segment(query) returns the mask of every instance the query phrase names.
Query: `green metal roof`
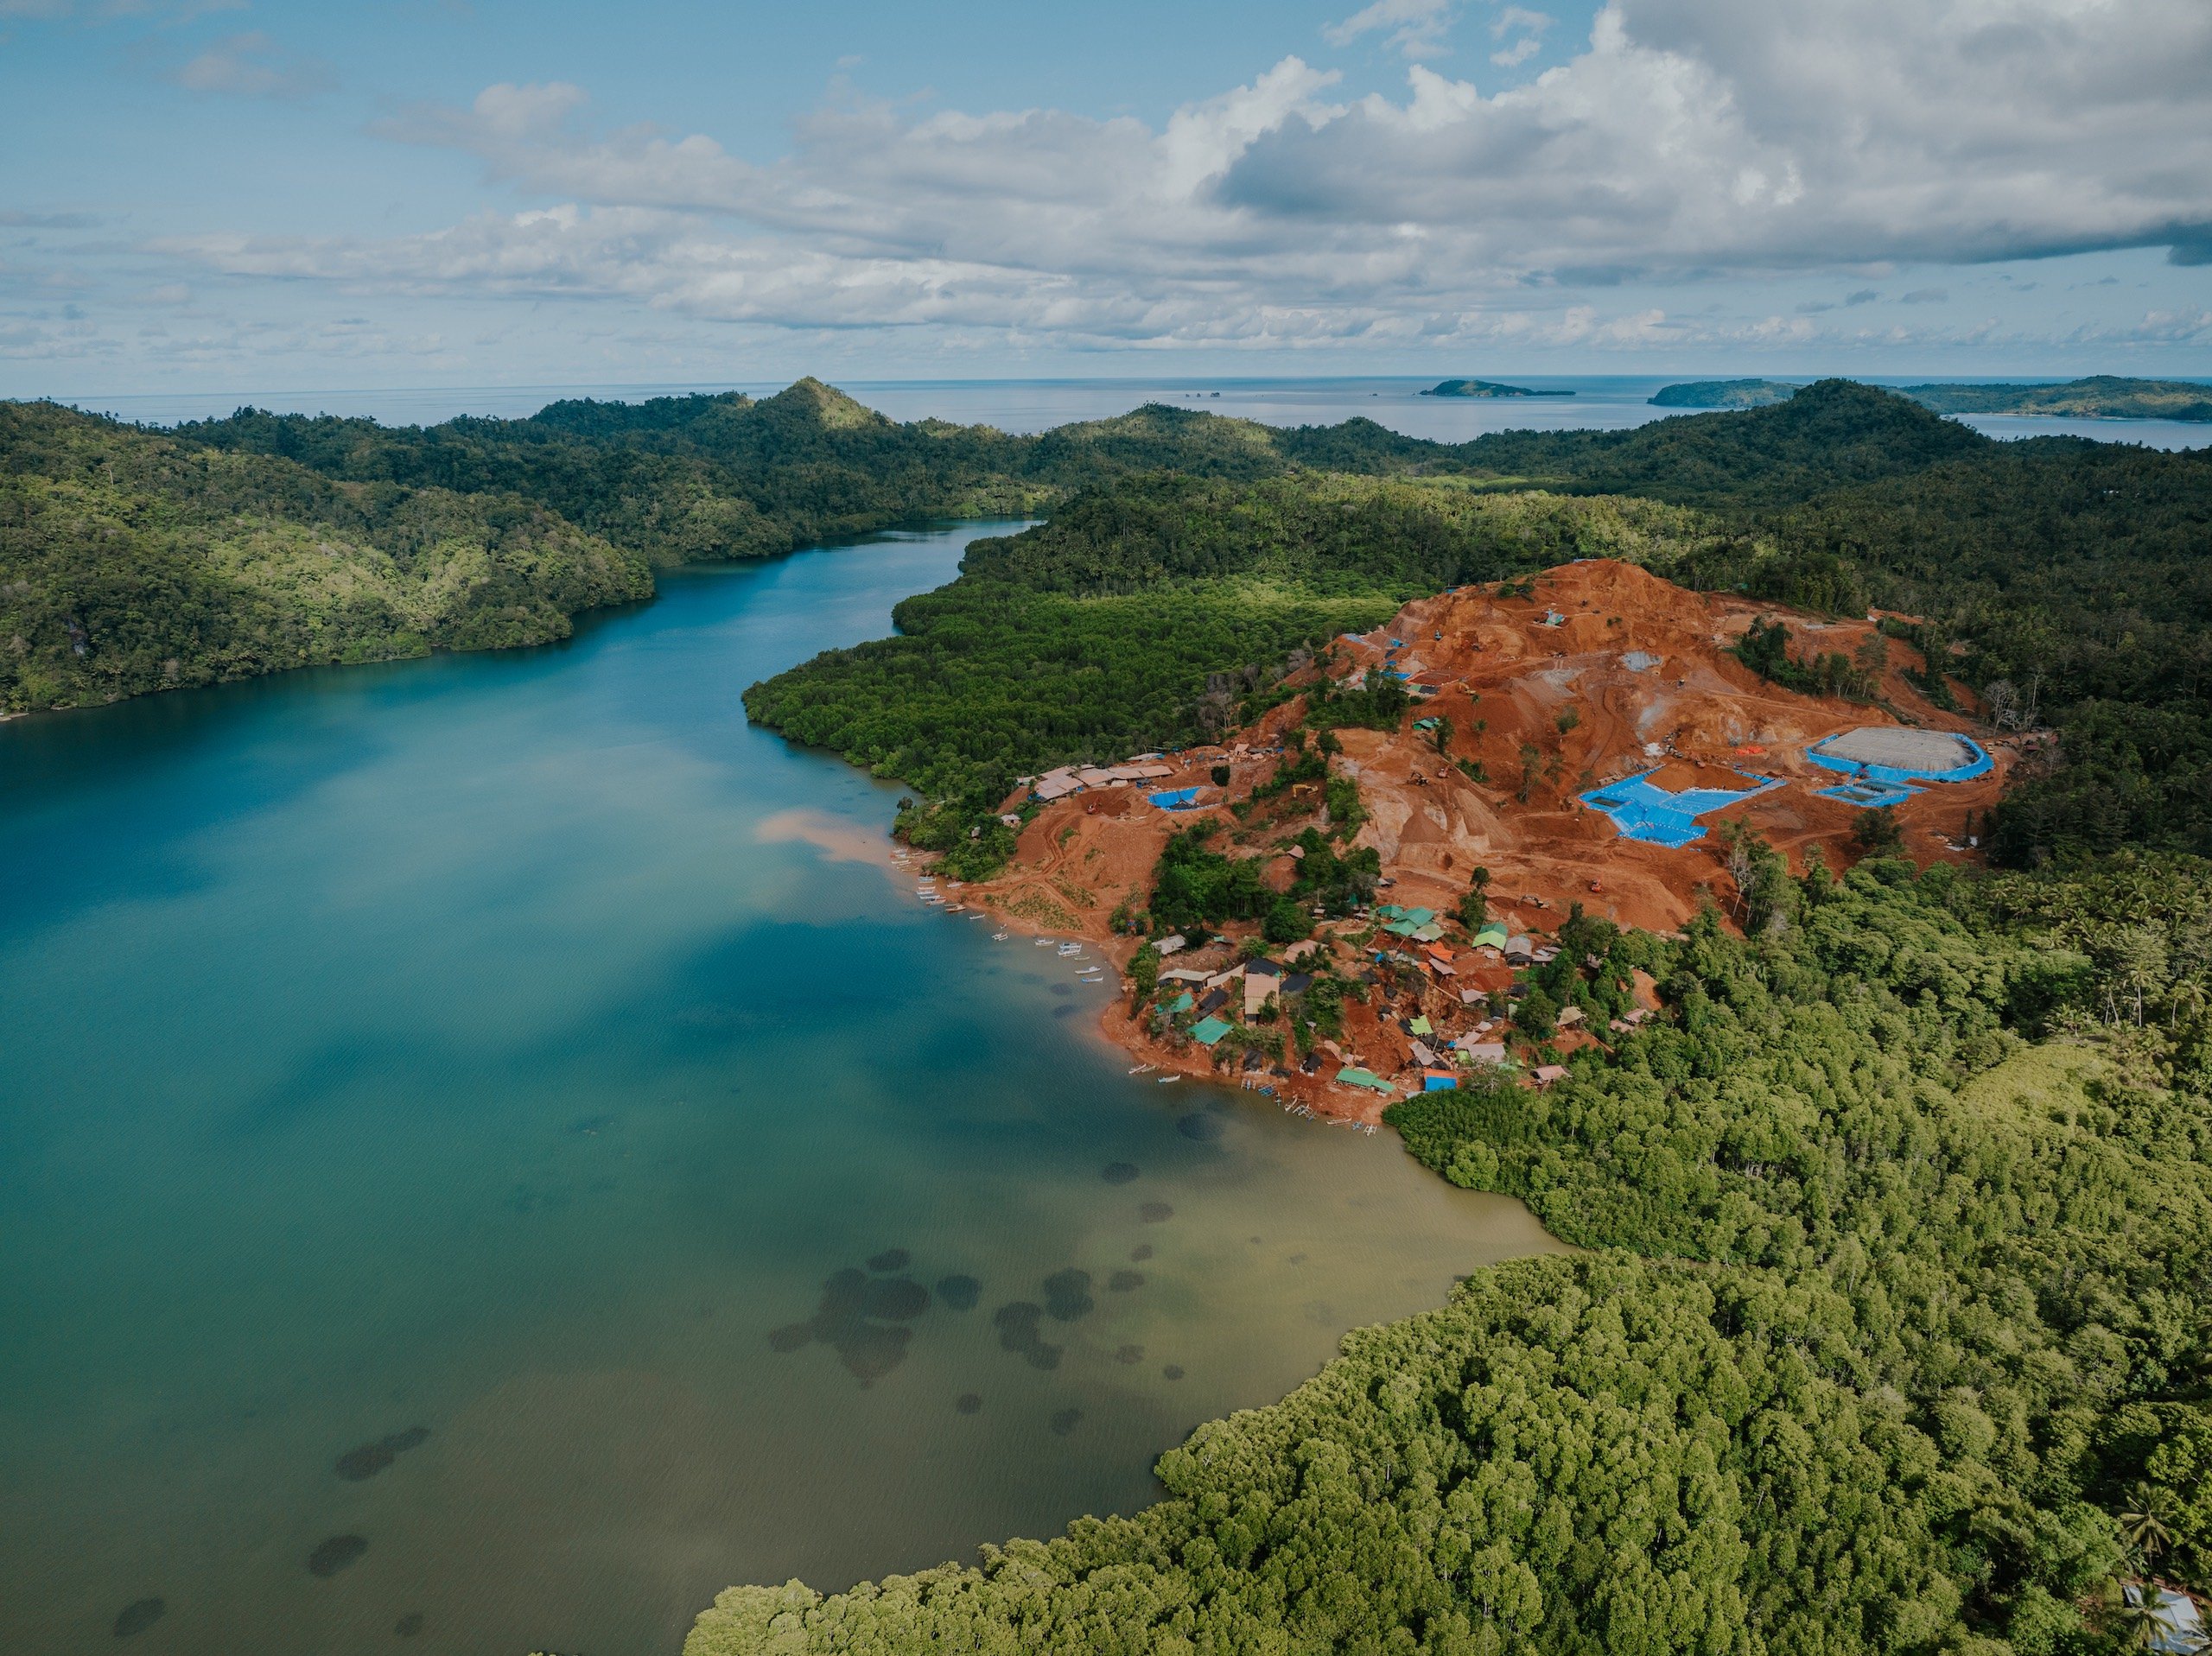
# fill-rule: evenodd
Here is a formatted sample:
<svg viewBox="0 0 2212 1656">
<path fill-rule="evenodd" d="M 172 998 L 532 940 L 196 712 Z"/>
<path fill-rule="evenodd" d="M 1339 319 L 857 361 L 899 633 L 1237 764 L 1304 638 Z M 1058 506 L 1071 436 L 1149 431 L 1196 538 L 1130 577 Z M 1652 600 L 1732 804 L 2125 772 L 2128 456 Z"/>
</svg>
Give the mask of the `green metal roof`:
<svg viewBox="0 0 2212 1656">
<path fill-rule="evenodd" d="M 1217 1018 L 1209 1017 L 1192 1027 L 1191 1034 L 1200 1044 L 1210 1047 L 1217 1043 L 1236 1026 Z"/>
<path fill-rule="evenodd" d="M 1363 1068 L 1348 1066 L 1340 1069 L 1335 1078 L 1338 1082 L 1367 1088 L 1373 1090 L 1388 1093 L 1395 1090 L 1392 1084 Z"/>
</svg>

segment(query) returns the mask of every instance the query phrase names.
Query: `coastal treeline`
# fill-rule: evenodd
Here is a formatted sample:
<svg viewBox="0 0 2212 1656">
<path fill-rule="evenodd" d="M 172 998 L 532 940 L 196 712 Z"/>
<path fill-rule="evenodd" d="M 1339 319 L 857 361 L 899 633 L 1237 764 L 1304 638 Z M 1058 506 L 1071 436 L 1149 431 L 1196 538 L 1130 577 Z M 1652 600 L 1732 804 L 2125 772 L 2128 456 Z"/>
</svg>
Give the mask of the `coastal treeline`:
<svg viewBox="0 0 2212 1656">
<path fill-rule="evenodd" d="M 2201 383 L 2109 376 L 2093 376 L 2064 383 L 1919 384 L 1895 388 L 1898 393 L 1938 413 L 2107 419 L 2156 419 L 2212 422 L 2212 387 Z M 1786 401 L 1800 389 L 1797 384 L 1757 378 L 1687 382 L 1667 385 L 1648 400 L 1652 405 L 1688 409 L 1746 409 Z"/>
<path fill-rule="evenodd" d="M 652 594 L 647 563 L 521 495 L 333 480 L 286 460 L 220 452 L 46 406 L 0 403 L 0 712 L 81 705 L 293 668 L 539 643 L 567 636 L 576 612 Z"/>
<path fill-rule="evenodd" d="M 1942 1651 L 1990 1655 L 2115 1648 L 2131 1635 L 2117 1584 L 2151 1569 L 2201 1580 L 2212 1567 L 2212 1517 L 2199 1478 L 2212 1443 L 2212 1328 L 2202 1312 L 2212 1190 L 2208 1178 L 2205 866 L 2113 866 L 2075 890 L 2051 874 L 1985 880 L 1880 861 L 1789 881 L 1781 923 L 1745 942 L 1704 917 L 1679 942 L 1635 938 L 1668 1011 L 1647 1029 L 1574 1054 L 1570 1078 L 1544 1094 L 1504 1085 L 1421 1095 L 1390 1112 L 1413 1152 L 1458 1184 L 1518 1196 L 1583 1253 L 1478 1270 L 1441 1310 L 1348 1336 L 1337 1361 L 1282 1403 L 1204 1426 L 1158 1463 L 1167 1498 L 1141 1512 L 824 1599 L 799 1585 L 731 1589 L 699 1621 L 686 1656 L 906 1650 Z M 2076 926 L 2082 904 L 2139 936 L 2131 955 Z M 2159 896 L 2176 878 L 2194 885 L 2193 902 Z"/>
</svg>

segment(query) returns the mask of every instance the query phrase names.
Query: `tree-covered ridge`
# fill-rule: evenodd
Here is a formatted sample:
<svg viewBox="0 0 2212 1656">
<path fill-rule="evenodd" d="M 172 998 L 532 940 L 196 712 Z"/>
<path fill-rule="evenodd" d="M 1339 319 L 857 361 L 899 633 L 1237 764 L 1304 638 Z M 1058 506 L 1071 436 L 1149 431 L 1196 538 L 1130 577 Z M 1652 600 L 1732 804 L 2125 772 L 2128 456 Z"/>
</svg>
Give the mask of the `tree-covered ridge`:
<svg viewBox="0 0 2212 1656">
<path fill-rule="evenodd" d="M 1622 431 L 1505 432 L 1486 435 L 1449 451 L 1457 466 L 1471 473 L 1533 479 L 1586 492 L 1631 494 L 1713 508 L 1756 510 L 1789 504 L 1823 492 L 1912 473 L 1935 464 L 1984 452 L 1996 446 L 1991 440 L 1885 390 L 1833 378 L 1804 388 L 1786 401 L 1748 410 L 1675 416 Z"/>
<path fill-rule="evenodd" d="M 937 421 L 897 423 L 813 379 L 802 379 L 776 396 L 756 402 L 736 393 L 656 398 L 636 403 L 568 400 L 522 420 L 461 418 L 428 428 L 390 428 L 368 420 L 270 415 L 252 410 L 179 428 L 180 441 L 289 458 L 334 478 L 524 494 L 658 564 L 768 555 L 921 517 L 1013 515 L 1045 507 L 1077 489 L 1132 473 L 1168 467 L 1192 476 L 1252 479 L 1282 474 L 1299 464 L 1271 427 L 1157 405 L 1028 437 Z M 1334 439 L 1335 457 L 1351 470 L 1378 471 L 1410 466 L 1433 444 L 1408 453 L 1392 435 L 1373 426 Z"/>
<path fill-rule="evenodd" d="M 899 636 L 823 655 L 750 688 L 745 704 L 754 720 L 902 781 L 966 813 L 959 826 L 994 807 L 1016 777 L 1073 758 L 1116 759 L 1138 750 L 1221 735 L 1241 695 L 1278 676 L 1294 651 L 1380 623 L 1409 598 L 1588 555 L 1689 558 L 1719 530 L 1699 514 L 1647 501 L 1474 493 L 1439 485 L 1302 473 L 1248 485 L 1162 474 L 1079 495 L 1039 529 L 970 545 L 958 581 L 898 606 Z"/>
<path fill-rule="evenodd" d="M 2212 421 L 2212 385 L 2193 382 L 2150 379 L 2101 375 L 2067 382 L 2031 384 L 1924 384 L 1903 388 L 1904 394 L 1939 412 L 2103 418 L 2147 418 L 2197 422 Z"/>
<path fill-rule="evenodd" d="M 645 563 L 518 496 L 335 482 L 286 460 L 218 452 L 46 405 L 0 403 L 0 710 L 68 707 L 319 663 L 353 662 L 540 642 L 568 635 L 574 612 L 652 594 Z"/>
<path fill-rule="evenodd" d="M 1890 393 L 1843 381 L 1823 381 L 1781 408 L 1681 417 L 1624 432 L 1507 432 L 1454 446 L 1402 436 L 1365 419 L 1288 430 L 1162 404 L 1027 436 L 934 421 L 897 423 L 808 378 L 758 403 L 735 393 L 657 398 L 639 404 L 561 402 L 525 420 L 461 418 L 428 428 L 388 428 L 368 420 L 270 415 L 252 410 L 179 428 L 179 440 L 289 458 L 338 479 L 523 493 L 657 562 L 760 555 L 916 517 L 978 515 L 1039 509 L 1084 488 L 1156 470 L 1249 483 L 1307 467 L 1370 475 L 1425 473 L 1490 482 L 1535 480 L 1580 492 L 1622 492 L 1713 506 L 1763 506 L 1910 470 L 1989 445 L 1986 439 Z"/>
<path fill-rule="evenodd" d="M 2123 1031 L 2106 1046 L 2048 1036 L 2094 1022 L 2109 977 L 2024 908 L 2003 923 L 1952 872 L 1872 863 L 1844 879 L 1793 881 L 1783 925 L 1745 942 L 1703 921 L 1679 944 L 1575 920 L 1569 959 L 1656 972 L 1669 1012 L 1647 1031 L 1574 1056 L 1570 1080 L 1542 1094 L 1509 1086 L 1423 1094 L 1392 1112 L 1411 1149 L 1459 1183 L 1521 1196 L 1564 1238 L 1603 1252 L 1479 1270 L 1445 1310 L 1347 1337 L 1342 1357 L 1283 1403 L 1204 1427 L 1159 1463 L 1168 1499 L 1128 1519 L 1079 1521 L 1058 1539 L 987 1549 L 980 1569 L 948 1566 L 823 1599 L 802 1587 L 733 1589 L 701 1618 L 686 1656 L 901 1650 L 1743 1652 L 2088 1653 L 2107 1646 L 2082 1615 L 2132 1564 L 2119 1513 L 2149 1509 L 2171 1534 L 2164 1566 L 2194 1579 L 2212 1567 L 2212 1516 L 2198 1481 L 2212 1456 L 2212 1345 L 2202 1310 L 2212 1191 L 2198 1001 L 2171 1032 Z M 2202 943 L 2202 914 L 2162 921 Z"/>
<path fill-rule="evenodd" d="M 1007 440 L 980 428 L 895 425 L 817 382 L 806 380 L 759 403 L 734 393 L 652 399 L 639 404 L 560 402 L 526 419 L 460 418 L 428 428 L 384 426 L 368 419 L 276 416 L 245 409 L 226 420 L 180 427 L 181 441 L 289 459 L 334 479 L 524 495 L 657 565 L 775 555 L 811 542 L 861 533 L 916 517 L 1020 511 L 1043 497 L 1010 479 L 995 461 Z"/>
<path fill-rule="evenodd" d="M 1442 381 L 1434 386 L 1422 390 L 1420 395 L 1444 397 L 1484 398 L 1573 397 L 1572 390 L 1542 390 L 1478 378 L 1453 378 Z"/>
</svg>

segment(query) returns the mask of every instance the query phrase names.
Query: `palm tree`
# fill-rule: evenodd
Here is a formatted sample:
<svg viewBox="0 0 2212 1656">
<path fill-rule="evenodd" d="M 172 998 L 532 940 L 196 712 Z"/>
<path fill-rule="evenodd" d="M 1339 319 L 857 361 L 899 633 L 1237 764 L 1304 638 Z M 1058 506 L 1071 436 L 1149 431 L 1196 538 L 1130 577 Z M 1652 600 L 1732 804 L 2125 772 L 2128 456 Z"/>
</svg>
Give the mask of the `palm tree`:
<svg viewBox="0 0 2212 1656">
<path fill-rule="evenodd" d="M 2129 1547 L 2150 1562 L 2173 1540 L 2171 1532 L 2164 1516 L 2164 1502 L 2161 1494 L 2149 1484 L 2139 1482 L 2128 1494 L 2131 1510 L 2124 1510 L 2120 1515 L 2122 1537 Z"/>
<path fill-rule="evenodd" d="M 2164 1613 L 2162 1590 L 2151 1583 L 2129 1583 L 2123 1587 L 2118 1603 L 2109 1605 L 2106 1612 L 2107 1623 L 2117 1634 L 2123 1648 L 2139 1651 L 2152 1650 L 2164 1639 L 2179 1644 L 2178 1631 Z"/>
</svg>

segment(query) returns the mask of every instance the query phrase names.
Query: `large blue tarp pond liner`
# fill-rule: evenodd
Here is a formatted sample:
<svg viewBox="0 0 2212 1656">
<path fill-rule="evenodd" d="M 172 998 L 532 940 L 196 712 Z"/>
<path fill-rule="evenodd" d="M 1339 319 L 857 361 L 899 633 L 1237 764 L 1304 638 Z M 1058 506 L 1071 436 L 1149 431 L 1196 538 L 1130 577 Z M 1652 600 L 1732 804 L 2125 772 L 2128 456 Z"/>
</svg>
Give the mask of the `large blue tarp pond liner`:
<svg viewBox="0 0 2212 1656">
<path fill-rule="evenodd" d="M 1955 782 L 1971 780 L 1990 773 L 1994 761 L 1973 739 L 1954 733 L 1905 726 L 1870 726 L 1836 734 L 1808 749 L 1807 758 L 1819 766 L 1845 774 L 1857 782 L 1904 785 L 1923 781 Z"/>
<path fill-rule="evenodd" d="M 1177 811 L 1192 809 L 1198 791 L 1196 787 L 1154 792 L 1148 796 L 1150 803 L 1162 810 Z"/>
<path fill-rule="evenodd" d="M 1671 793 L 1648 782 L 1651 771 L 1580 795 L 1580 802 L 1608 815 L 1624 838 L 1679 848 L 1702 838 L 1707 830 L 1696 819 L 1780 786 L 1780 780 L 1738 771 L 1752 786 L 1745 790 L 1694 789 Z"/>
</svg>

